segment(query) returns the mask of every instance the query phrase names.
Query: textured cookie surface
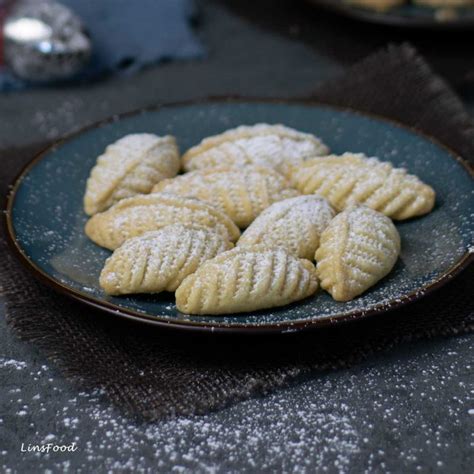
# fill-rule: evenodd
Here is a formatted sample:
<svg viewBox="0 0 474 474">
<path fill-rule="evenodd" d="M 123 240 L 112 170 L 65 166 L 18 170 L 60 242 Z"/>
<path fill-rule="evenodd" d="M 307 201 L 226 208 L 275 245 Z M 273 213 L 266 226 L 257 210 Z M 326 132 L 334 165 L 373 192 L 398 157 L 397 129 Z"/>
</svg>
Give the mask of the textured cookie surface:
<svg viewBox="0 0 474 474">
<path fill-rule="evenodd" d="M 303 194 L 316 193 L 326 198 L 336 210 L 341 210 L 354 205 L 364 205 L 380 212 L 396 220 L 401 220 L 425 214 L 432 210 L 435 200 L 435 191 L 415 176 L 408 174 L 406 170 L 401 168 L 394 168 L 391 163 L 382 162 L 375 158 L 368 158 L 362 154 L 346 153 L 340 156 L 333 155 L 310 160 L 292 169 L 291 178 L 292 184 Z"/>
<path fill-rule="evenodd" d="M 348 301 L 361 294 L 390 272 L 394 265 L 400 252 L 400 238 L 398 232 L 390 219 L 382 214 L 369 208 L 363 207 L 356 207 L 344 211 L 336 216 L 322 234 L 320 246 L 316 252 L 317 274 L 320 280 L 321 287 L 328 291 L 336 301 Z"/>
<path fill-rule="evenodd" d="M 306 195 L 284 200 L 273 204 L 260 214 L 244 232 L 238 242 L 238 246 L 262 244 L 269 247 L 283 247 L 297 257 L 313 260 L 316 249 L 318 248 L 321 234 L 334 216 L 335 212 L 325 199 L 316 195 Z"/>
<path fill-rule="evenodd" d="M 325 155 L 330 151 L 318 138 L 311 134 L 301 132 L 282 125 L 257 124 L 252 126 L 241 126 L 218 135 L 206 138 L 198 145 L 188 150 L 183 157 L 183 163 L 186 171 L 223 165 L 232 166 L 258 165 L 273 168 L 285 175 L 289 169 L 290 165 L 296 165 L 303 162 L 306 157 L 313 156 Z"/>
<path fill-rule="evenodd" d="M 147 195 L 141 195 L 122 200 L 103 213 L 96 214 L 87 222 L 85 230 L 87 236 L 98 245 L 114 250 L 128 239 L 139 236 L 149 231 L 157 230 L 168 225 L 179 223 L 188 224 L 197 224 L 213 228 L 231 241 L 236 241 L 240 235 L 240 231 L 229 217 L 218 209 L 206 203 L 194 199 L 158 193 Z"/>
<path fill-rule="evenodd" d="M 186 277 L 176 292 L 176 306 L 181 312 L 191 314 L 225 314 L 251 311 L 285 305 L 312 295 L 317 289 L 318 285 L 314 265 L 308 260 L 296 258 L 281 248 L 269 249 L 262 246 L 251 248 L 241 247 L 223 253 L 211 260 L 206 261 L 195 273 Z"/>
<path fill-rule="evenodd" d="M 198 170 L 159 183 L 154 187 L 153 192 L 164 192 L 182 196 L 193 197 L 212 204 L 230 216 L 239 227 L 246 227 L 265 209 L 273 203 L 299 194 L 296 190 L 289 188 L 289 184 L 283 176 L 273 170 L 262 167 L 250 166 L 245 168 L 227 167 L 221 167 Z"/>
<path fill-rule="evenodd" d="M 107 147 L 104 153 L 97 158 L 97 163 L 92 170 L 87 182 L 84 200 L 84 210 L 89 215 L 104 211 L 118 201 L 125 198 L 144 193 L 149 193 L 154 185 L 161 180 L 175 176 L 179 170 L 180 166 L 179 152 L 174 137 L 170 136 L 159 137 L 152 134 L 132 134 L 124 137 Z"/>
<path fill-rule="evenodd" d="M 232 248 L 233 244 L 220 234 L 208 227 L 193 225 L 178 224 L 165 227 L 157 231 L 152 231 L 128 240 L 116 250 L 107 260 L 100 276 L 100 284 L 107 294 L 115 295 L 137 293 L 157 293 L 163 291 L 174 291 L 186 276 L 193 273 L 203 262 L 214 257 L 218 254 Z"/>
</svg>

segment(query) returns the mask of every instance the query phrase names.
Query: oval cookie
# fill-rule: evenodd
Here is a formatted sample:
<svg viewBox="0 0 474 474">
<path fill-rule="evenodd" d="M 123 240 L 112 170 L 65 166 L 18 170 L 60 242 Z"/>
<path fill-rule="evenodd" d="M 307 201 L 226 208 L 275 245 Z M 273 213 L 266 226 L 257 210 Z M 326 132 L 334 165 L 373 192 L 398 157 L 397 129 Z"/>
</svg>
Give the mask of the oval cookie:
<svg viewBox="0 0 474 474">
<path fill-rule="evenodd" d="M 171 136 L 159 137 L 155 135 L 142 133 L 127 135 L 107 147 L 104 153 L 99 157 L 87 180 L 86 191 L 84 198 L 84 210 L 89 215 L 104 211 L 118 201 L 138 194 L 149 193 L 154 185 L 161 180 L 175 176 L 180 169 L 180 160 L 179 153 L 175 138 Z"/>
<path fill-rule="evenodd" d="M 306 195 L 288 199 L 275 203 L 262 212 L 245 231 L 237 243 L 238 247 L 260 244 L 270 247 L 283 247 L 297 257 L 312 260 L 319 244 L 321 234 L 334 216 L 335 212 L 325 199 L 316 195 Z"/>
<path fill-rule="evenodd" d="M 325 155 L 329 152 L 327 146 L 318 138 L 311 134 L 301 132 L 283 125 L 271 125 L 262 123 L 251 126 L 240 126 L 217 135 L 206 138 L 186 152 L 183 157 L 183 164 L 186 171 L 218 166 L 235 166 L 240 167 L 248 165 L 258 165 L 272 168 L 284 174 L 288 172 L 291 165 L 301 164 L 307 157 Z"/>
<path fill-rule="evenodd" d="M 396 263 L 400 250 L 400 238 L 397 230 L 390 219 L 384 215 L 366 207 L 356 207 L 344 211 L 336 216 L 322 234 L 320 246 L 316 252 L 317 274 L 320 280 L 321 287 L 328 291 L 336 301 L 348 301 L 361 294 L 388 274 Z"/>
<path fill-rule="evenodd" d="M 273 203 L 300 194 L 295 190 L 289 187 L 289 183 L 278 173 L 273 170 L 262 167 L 249 166 L 244 168 L 220 167 L 200 170 L 184 174 L 175 178 L 162 181 L 154 187 L 153 192 L 164 192 L 182 196 L 193 197 L 212 204 L 230 216 L 239 227 L 245 228 L 265 209 Z"/>
<path fill-rule="evenodd" d="M 107 294 L 115 295 L 137 293 L 158 293 L 164 291 L 174 291 L 186 276 L 195 272 L 198 267 L 205 261 L 214 257 L 218 254 L 232 248 L 233 244 L 220 234 L 211 228 L 197 225 L 176 224 L 165 227 L 157 231 L 152 231 L 130 239 L 120 246 L 107 260 L 100 276 L 100 284 Z"/>
<path fill-rule="evenodd" d="M 211 260 L 206 261 L 195 273 L 186 277 L 176 291 L 176 306 L 182 313 L 197 314 L 223 314 L 245 312 L 285 305 L 305 298 L 315 293 L 318 286 L 314 265 L 308 260 L 296 258 L 281 248 L 269 249 L 263 246 L 257 246 L 252 248 L 240 247 L 223 253 Z"/>
<path fill-rule="evenodd" d="M 214 229 L 231 241 L 236 241 L 240 235 L 240 231 L 228 216 L 211 205 L 194 199 L 158 193 L 147 195 L 141 195 L 122 200 L 106 211 L 95 215 L 87 223 L 85 229 L 86 235 L 98 245 L 113 250 L 120 246 L 128 239 L 139 236 L 148 231 L 157 230 L 168 225 L 178 223 L 203 225 Z"/>
<path fill-rule="evenodd" d="M 362 154 L 346 153 L 340 156 L 333 155 L 310 160 L 292 170 L 291 177 L 291 182 L 301 193 L 306 194 L 316 193 L 326 198 L 336 210 L 342 210 L 353 205 L 364 205 L 380 212 L 396 220 L 401 220 L 425 214 L 431 211 L 435 202 L 435 191 L 415 176 L 408 174 L 404 168 L 394 168 L 391 163 L 380 161 L 376 158 L 369 158 Z"/>
</svg>

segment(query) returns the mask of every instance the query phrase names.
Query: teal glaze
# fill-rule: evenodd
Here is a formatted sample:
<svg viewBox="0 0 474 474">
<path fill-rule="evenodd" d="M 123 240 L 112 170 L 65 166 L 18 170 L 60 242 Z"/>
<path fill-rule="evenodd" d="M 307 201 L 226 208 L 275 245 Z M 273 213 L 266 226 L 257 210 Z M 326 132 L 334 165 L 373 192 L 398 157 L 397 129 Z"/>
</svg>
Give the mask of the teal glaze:
<svg viewBox="0 0 474 474">
<path fill-rule="evenodd" d="M 55 147 L 34 163 L 22 177 L 11 204 L 11 223 L 18 246 L 30 262 L 51 279 L 90 302 L 111 304 L 118 313 L 129 312 L 152 321 L 176 323 L 180 325 L 201 324 L 214 327 L 252 325 L 290 328 L 297 320 L 313 324 L 351 315 L 356 319 L 378 308 L 382 311 L 413 294 L 422 293 L 460 261 L 472 245 L 474 205 L 472 179 L 464 166 L 445 149 L 423 137 L 389 122 L 323 106 L 266 102 L 210 102 L 200 104 L 171 106 L 130 116 L 90 129 Z M 305 301 L 277 309 L 246 314 L 222 316 L 188 316 L 177 312 L 172 294 L 120 297 L 107 297 L 101 290 L 98 283 L 99 272 L 110 252 L 97 246 L 87 239 L 83 231 L 87 218 L 82 209 L 82 201 L 87 177 L 97 157 L 108 144 L 129 133 L 140 132 L 175 135 L 182 151 L 195 144 L 205 137 L 242 124 L 252 124 L 257 122 L 280 123 L 320 136 L 336 154 L 346 151 L 362 152 L 407 168 L 433 187 L 438 194 L 435 210 L 427 216 L 397 224 L 402 240 L 402 254 L 393 272 L 365 294 L 351 302 L 343 303 L 334 302 L 328 294 L 321 292 Z"/>
</svg>

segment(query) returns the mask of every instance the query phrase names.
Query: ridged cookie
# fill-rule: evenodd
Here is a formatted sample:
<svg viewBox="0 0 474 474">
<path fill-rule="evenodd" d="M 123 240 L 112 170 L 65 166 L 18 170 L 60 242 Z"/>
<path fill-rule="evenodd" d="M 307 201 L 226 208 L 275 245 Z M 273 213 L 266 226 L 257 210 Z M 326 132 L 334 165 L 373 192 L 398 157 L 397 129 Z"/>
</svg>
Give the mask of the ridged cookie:
<svg viewBox="0 0 474 474">
<path fill-rule="evenodd" d="M 104 153 L 97 158 L 97 163 L 92 170 L 88 179 L 84 199 L 84 210 L 89 216 L 105 210 L 120 200 L 138 194 L 149 193 L 154 185 L 161 180 L 175 176 L 180 169 L 180 160 L 179 153 L 175 138 L 171 136 L 159 137 L 155 135 L 142 133 L 127 135 L 107 147 Z"/>
<path fill-rule="evenodd" d="M 297 257 L 313 260 L 316 249 L 318 248 L 321 234 L 334 216 L 335 212 L 325 199 L 316 195 L 306 195 L 288 199 L 275 203 L 262 212 L 244 232 L 238 242 L 237 246 L 246 246 L 260 244 L 270 247 L 283 247 Z"/>
<path fill-rule="evenodd" d="M 296 258 L 281 248 L 269 249 L 263 246 L 251 248 L 241 247 L 225 252 L 206 262 L 194 273 L 185 278 L 176 291 L 176 306 L 181 312 L 191 314 L 223 314 L 245 312 L 285 305 L 305 298 L 315 293 L 318 286 L 314 265 L 308 260 Z"/>
<path fill-rule="evenodd" d="M 126 240 L 143 234 L 149 231 L 157 230 L 165 226 L 178 223 L 203 225 L 214 229 L 231 241 L 236 241 L 240 235 L 240 231 L 229 217 L 218 209 L 206 203 L 194 199 L 158 193 L 147 195 L 141 195 L 122 200 L 106 211 L 95 215 L 87 223 L 85 229 L 86 235 L 98 245 L 113 250 L 123 244 Z"/>
<path fill-rule="evenodd" d="M 326 155 L 330 150 L 315 136 L 308 133 L 303 133 L 291 128 L 281 125 L 271 125 L 262 123 L 251 126 L 240 126 L 220 134 L 206 138 L 186 152 L 183 157 L 183 164 L 186 171 L 218 166 L 235 166 L 258 165 L 273 168 L 285 175 L 289 169 L 290 165 L 296 165 L 303 162 L 309 156 Z"/>
<path fill-rule="evenodd" d="M 398 232 L 390 219 L 382 214 L 366 207 L 356 207 L 344 211 L 336 216 L 322 234 L 320 246 L 316 252 L 317 274 L 320 280 L 321 287 L 328 291 L 336 301 L 348 301 L 361 294 L 388 274 L 396 263 L 400 250 L 400 238 Z"/>
<path fill-rule="evenodd" d="M 273 203 L 300 194 L 295 190 L 289 187 L 289 183 L 278 173 L 273 170 L 263 167 L 249 166 L 244 168 L 221 167 L 198 170 L 170 179 L 161 181 L 153 188 L 153 192 L 164 192 L 182 196 L 193 197 L 212 204 L 230 216 L 239 227 L 245 228 L 265 209 Z"/>
<path fill-rule="evenodd" d="M 152 231 L 130 239 L 123 243 L 107 260 L 100 276 L 100 284 L 107 294 L 116 295 L 138 293 L 158 293 L 164 291 L 175 291 L 185 277 L 195 272 L 203 262 L 212 258 L 222 252 L 233 248 L 233 244 L 220 234 L 211 228 L 197 225 L 176 224 L 165 227 L 157 231 Z"/>
<path fill-rule="evenodd" d="M 342 210 L 353 205 L 364 205 L 383 213 L 393 219 L 400 220 L 422 215 L 431 211 L 435 202 L 435 193 L 433 189 L 415 176 L 408 174 L 404 168 L 394 168 L 390 162 L 382 162 L 375 158 L 369 158 L 362 154 L 346 153 L 340 156 L 333 155 L 312 159 L 297 167 L 293 168 L 291 175 L 291 182 L 302 194 L 309 194 L 316 193 L 326 198 L 336 210 Z"/>
</svg>

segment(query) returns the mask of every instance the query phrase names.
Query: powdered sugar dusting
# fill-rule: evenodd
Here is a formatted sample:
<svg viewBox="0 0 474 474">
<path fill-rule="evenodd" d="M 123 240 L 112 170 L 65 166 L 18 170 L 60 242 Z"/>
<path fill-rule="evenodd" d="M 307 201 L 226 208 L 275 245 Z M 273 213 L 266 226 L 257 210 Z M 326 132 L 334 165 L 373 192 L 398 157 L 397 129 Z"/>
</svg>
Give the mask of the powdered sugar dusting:
<svg viewBox="0 0 474 474">
<path fill-rule="evenodd" d="M 107 211 L 93 216 L 86 225 L 86 234 L 96 243 L 107 248 L 114 249 L 130 238 L 138 236 L 148 231 L 156 230 L 168 225 L 176 223 L 185 223 L 203 225 L 214 228 L 232 241 L 236 240 L 240 233 L 236 226 L 228 216 L 210 204 L 193 199 L 165 193 L 155 193 L 149 195 L 137 196 L 120 201 Z"/>
<path fill-rule="evenodd" d="M 180 167 L 180 161 L 178 149 L 175 138 L 171 136 L 159 137 L 155 135 L 143 133 L 126 135 L 112 144 L 108 145 L 104 153 L 98 157 L 96 165 L 92 168 L 91 173 L 87 181 L 86 190 L 84 199 L 85 209 L 88 214 L 92 214 L 105 210 L 119 200 L 141 193 L 149 193 L 154 184 L 162 180 L 176 175 Z"/>
<path fill-rule="evenodd" d="M 207 261 L 194 273 L 186 278 L 176 292 L 176 305 L 183 313 L 196 314 L 212 314 L 219 315 L 252 311 L 281 306 L 300 300 L 314 294 L 318 285 L 314 266 L 308 261 L 298 259 L 280 247 L 270 249 L 262 244 L 250 247 L 244 246 L 226 251 Z"/>
<path fill-rule="evenodd" d="M 9 359 L 2 357 L 0 357 L 0 368 L 13 368 L 17 370 L 21 370 L 26 368 L 26 363 L 22 361 L 20 361 L 13 359 Z"/>
<path fill-rule="evenodd" d="M 5 399 L 6 409 L 0 413 L 0 429 L 13 426 L 23 436 L 18 442 L 68 444 L 74 441 L 79 449 L 74 453 L 19 453 L 19 445 L 8 443 L 0 448 L 0 470 L 5 473 L 42 471 L 63 472 L 186 472 L 209 473 L 232 472 L 326 472 L 330 473 L 375 472 L 382 469 L 387 472 L 462 471 L 470 448 L 468 436 L 473 393 L 466 378 L 471 366 L 461 355 L 473 350 L 471 338 L 463 337 L 399 348 L 395 354 L 376 357 L 357 367 L 313 377 L 302 384 L 266 397 L 249 400 L 215 413 L 151 423 L 141 423 L 104 404 L 101 391 L 80 392 L 53 378 L 47 367 L 38 362 L 29 362 L 25 370 L 18 372 L 0 366 L 0 376 L 4 374 L 11 385 L 22 387 L 10 389 Z M 12 381 L 12 376 L 26 377 L 33 382 Z M 57 408 L 52 420 L 51 405 Z M 249 388 L 257 380 L 249 380 Z"/>
<path fill-rule="evenodd" d="M 271 246 L 282 246 L 298 257 L 314 260 L 314 255 L 319 243 L 320 235 L 335 215 L 334 211 L 325 199 L 316 195 L 308 195 L 287 199 L 273 204 L 261 213 L 257 218 L 245 231 L 239 240 L 237 246 L 252 245 L 261 243 Z"/>
<path fill-rule="evenodd" d="M 109 294 L 152 293 L 159 293 L 163 291 L 174 291 L 186 276 L 194 272 L 205 261 L 234 246 L 229 241 L 217 232 L 207 227 L 194 225 L 175 224 L 164 227 L 157 231 L 146 232 L 140 236 L 128 240 L 108 258 L 101 273 L 100 280 L 101 287 Z"/>
<path fill-rule="evenodd" d="M 295 187 L 304 194 L 318 193 L 325 197 L 339 211 L 351 206 L 362 204 L 377 210 L 394 219 L 401 220 L 425 214 L 432 210 L 435 199 L 435 193 L 433 189 L 421 181 L 417 176 L 407 174 L 407 170 L 403 168 L 394 168 L 391 162 L 381 162 L 376 158 L 368 158 L 363 154 L 357 154 L 346 152 L 340 156 L 334 155 L 312 159 L 292 169 L 291 179 Z"/>
<path fill-rule="evenodd" d="M 295 190 L 290 188 L 289 183 L 278 173 L 270 169 L 253 166 L 248 166 L 244 168 L 228 167 L 216 167 L 190 172 L 172 179 L 165 180 L 154 187 L 154 191 L 165 192 L 182 196 L 196 198 L 214 205 L 232 218 L 239 227 L 246 227 L 265 209 L 274 202 L 300 194 Z"/>
<path fill-rule="evenodd" d="M 402 251 L 394 270 L 378 284 L 360 297 L 345 304 L 336 303 L 324 292 L 319 292 L 313 297 L 282 309 L 234 316 L 214 317 L 186 317 L 177 311 L 173 299 L 158 295 L 152 298 L 131 297 L 111 298 L 109 303 L 141 314 L 154 315 L 166 321 L 199 322 L 210 326 L 256 324 L 286 325 L 282 329 L 292 331 L 294 322 L 330 319 L 341 314 L 350 315 L 355 311 L 365 313 L 377 308 L 386 309 L 404 300 L 406 295 L 423 296 L 426 288 L 438 280 L 472 248 L 472 223 L 474 218 L 472 180 L 462 166 L 443 149 L 412 133 L 379 121 L 322 107 L 281 104 L 219 104 L 164 108 L 159 111 L 121 120 L 103 128 L 88 132 L 54 150 L 34 166 L 22 180 L 13 218 L 19 243 L 36 264 L 56 280 L 87 296 L 102 299 L 104 295 L 98 284 L 98 275 L 109 252 L 96 246 L 82 234 L 86 219 L 81 210 L 84 184 L 95 158 L 107 144 L 126 134 L 144 130 L 165 131 L 176 136 L 184 146 L 188 147 L 216 131 L 243 123 L 281 121 L 297 129 L 305 129 L 322 136 L 337 154 L 349 149 L 391 161 L 396 167 L 405 167 L 436 189 L 437 196 L 435 209 L 424 217 L 396 223 L 402 239 Z"/>
<path fill-rule="evenodd" d="M 221 134 L 205 138 L 200 144 L 189 149 L 183 157 L 184 167 L 186 171 L 223 165 L 242 167 L 248 165 L 257 165 L 272 168 L 286 175 L 288 174 L 292 166 L 300 164 L 308 157 L 324 155 L 329 152 L 328 147 L 318 138 L 311 134 L 301 132 L 282 125 L 257 124 L 252 126 L 241 126 L 227 131 Z"/>
</svg>

